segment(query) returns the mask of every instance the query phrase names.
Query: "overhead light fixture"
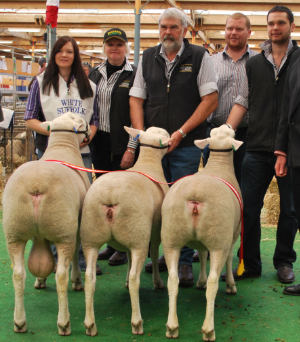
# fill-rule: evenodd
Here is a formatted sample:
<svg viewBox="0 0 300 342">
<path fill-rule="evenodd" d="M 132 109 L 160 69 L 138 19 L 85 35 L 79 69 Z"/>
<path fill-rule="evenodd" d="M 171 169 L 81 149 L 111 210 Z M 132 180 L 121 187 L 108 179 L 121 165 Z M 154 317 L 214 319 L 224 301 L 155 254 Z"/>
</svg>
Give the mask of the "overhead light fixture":
<svg viewBox="0 0 300 342">
<path fill-rule="evenodd" d="M 102 50 L 85 50 L 86 52 L 93 53 L 102 53 Z"/>
<path fill-rule="evenodd" d="M 0 51 L 9 52 L 11 52 L 11 49 L 0 49 Z"/>
<path fill-rule="evenodd" d="M 9 28 L 8 31 L 13 32 L 40 32 L 40 29 L 32 28 Z"/>
<path fill-rule="evenodd" d="M 6 40 L 8 41 L 4 40 L 0 40 L 0 43 L 3 44 L 12 44 L 13 42 L 14 41 L 10 41 Z"/>
<path fill-rule="evenodd" d="M 29 49 L 30 52 L 46 52 L 47 51 L 45 47 L 44 49 L 36 49 L 32 50 L 34 49 Z"/>
<path fill-rule="evenodd" d="M 129 46 L 133 44 L 133 42 L 128 42 L 128 44 Z"/>
<path fill-rule="evenodd" d="M 22 57 L 26 59 L 31 59 L 32 57 L 27 55 Z"/>
<path fill-rule="evenodd" d="M 300 36 L 300 32 L 293 32 L 292 31 L 291 36 Z"/>
<path fill-rule="evenodd" d="M 256 45 L 254 44 L 248 44 L 249 47 L 252 48 L 256 47 Z"/>
<path fill-rule="evenodd" d="M 80 41 L 76 41 L 76 42 L 79 46 L 80 42 Z"/>
<path fill-rule="evenodd" d="M 159 33 L 159 30 L 157 29 L 144 29 L 140 30 L 140 33 Z"/>
<path fill-rule="evenodd" d="M 69 29 L 69 32 L 74 33 L 101 33 L 102 31 L 102 29 Z"/>
</svg>

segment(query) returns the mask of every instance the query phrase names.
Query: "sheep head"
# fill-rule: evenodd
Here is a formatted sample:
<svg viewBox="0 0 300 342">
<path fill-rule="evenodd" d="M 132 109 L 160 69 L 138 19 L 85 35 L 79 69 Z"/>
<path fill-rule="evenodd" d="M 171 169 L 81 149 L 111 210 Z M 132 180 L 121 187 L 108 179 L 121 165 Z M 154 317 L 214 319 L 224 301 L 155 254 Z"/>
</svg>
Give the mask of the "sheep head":
<svg viewBox="0 0 300 342">
<path fill-rule="evenodd" d="M 174 139 L 172 138 L 171 138 L 166 130 L 161 128 L 155 127 L 151 127 L 144 131 L 131 128 L 125 126 L 124 129 L 136 140 L 144 144 L 152 145 L 157 147 L 168 146 L 170 141 Z M 165 149 L 166 153 L 167 149 Z"/>
<path fill-rule="evenodd" d="M 80 144 L 81 143 L 85 137 L 85 134 L 88 138 L 91 136 L 91 132 L 90 127 L 86 122 L 84 119 L 77 115 L 70 112 L 68 112 L 56 118 L 52 121 L 47 121 L 40 123 L 40 126 L 51 133 L 52 130 L 72 130 L 75 132 L 80 132 L 84 133 L 84 136 L 80 134 L 78 134 L 78 139 Z"/>
<path fill-rule="evenodd" d="M 212 129 L 211 132 L 211 137 L 206 139 L 194 141 L 195 145 L 200 148 L 202 149 L 206 147 L 208 144 L 210 149 L 228 149 L 232 148 L 236 150 L 244 143 L 242 142 L 234 139 L 235 134 L 233 130 L 226 125 L 225 124 L 217 128 Z"/>
</svg>

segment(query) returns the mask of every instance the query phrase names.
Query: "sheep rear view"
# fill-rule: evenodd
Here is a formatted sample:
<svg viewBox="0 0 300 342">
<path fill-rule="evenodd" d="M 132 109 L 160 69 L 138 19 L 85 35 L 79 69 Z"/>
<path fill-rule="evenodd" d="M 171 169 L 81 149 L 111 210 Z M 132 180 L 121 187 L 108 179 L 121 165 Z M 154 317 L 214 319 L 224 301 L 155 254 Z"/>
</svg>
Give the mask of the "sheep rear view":
<svg viewBox="0 0 300 342">
<path fill-rule="evenodd" d="M 106 243 L 118 250 L 127 252 L 129 261 L 126 285 L 129 289 L 132 307 L 132 317 L 131 322 L 133 334 L 143 334 L 143 323 L 140 311 L 139 294 L 140 274 L 148 252 L 149 243 L 151 239 L 151 256 L 153 263 L 153 281 L 155 288 L 163 288 L 163 283 L 158 272 L 158 258 L 160 239 L 161 217 L 161 207 L 163 199 L 168 189 L 168 185 L 158 184 L 143 175 L 133 172 L 115 172 L 99 177 L 93 184 L 88 192 L 84 203 L 81 227 L 81 241 L 87 265 L 85 289 L 86 297 L 86 315 L 85 319 L 86 335 L 97 335 L 93 302 L 96 281 L 95 270 L 98 253 L 102 245 Z M 140 135 L 141 147 L 139 157 L 134 167 L 128 170 L 146 173 L 161 182 L 166 182 L 164 176 L 161 163 L 161 159 L 166 152 L 170 139 L 168 133 L 163 129 L 152 127 L 145 132 L 127 128 L 125 129 L 134 137 Z M 165 145 L 160 150 L 160 144 Z"/>
<path fill-rule="evenodd" d="M 167 338 L 178 338 L 178 322 L 176 306 L 178 291 L 178 264 L 181 248 L 185 245 L 198 250 L 201 264 L 201 268 L 196 288 L 203 289 L 207 288 L 206 293 L 207 303 L 206 316 L 202 328 L 204 341 L 215 341 L 214 316 L 214 303 L 218 288 L 219 276 L 226 261 L 227 275 L 226 293 L 236 294 L 236 288 L 232 273 L 232 261 L 234 245 L 240 233 L 241 219 L 241 210 L 239 202 L 232 189 L 217 177 L 230 183 L 240 193 L 239 186 L 234 174 L 232 146 L 237 149 L 242 143 L 233 139 L 234 131 L 224 125 L 211 131 L 211 138 L 194 142 L 200 148 L 204 148 L 209 142 L 210 157 L 206 166 L 203 170 L 190 177 L 183 178 L 173 185 L 166 196 L 162 208 L 162 228 L 161 235 L 164 253 L 169 273 L 168 283 L 169 299 L 169 315 L 167 325 Z M 210 251 L 210 269 L 208 279 L 206 273 L 206 267 L 207 251 Z"/>
<path fill-rule="evenodd" d="M 38 277 L 35 284 L 35 288 L 44 288 L 46 278 L 53 270 L 55 264 L 49 245 L 50 241 L 56 245 L 58 256 L 56 279 L 59 307 L 57 326 L 60 335 L 69 335 L 71 332 L 68 308 L 67 292 L 70 263 L 74 254 L 71 278 L 74 290 L 83 290 L 83 286 L 78 261 L 78 253 L 73 254 L 79 244 L 77 240 L 79 220 L 85 194 L 89 186 L 89 182 L 86 174 L 72 170 L 65 166 L 52 162 L 44 161 L 48 159 L 57 159 L 84 167 L 79 148 L 79 143 L 84 139 L 87 129 L 85 121 L 74 114 L 68 113 L 50 122 L 45 122 L 40 125 L 44 128 L 51 127 L 51 132 L 48 147 L 42 159 L 38 161 L 28 162 L 19 167 L 10 178 L 5 188 L 3 196 L 3 225 L 7 247 L 13 266 L 13 280 L 15 291 L 14 332 L 25 332 L 27 328 L 24 305 L 25 269 L 24 251 L 28 240 L 33 238 L 33 243 L 28 262 L 28 267 L 31 273 Z M 80 133 L 75 134 L 74 129 Z"/>
</svg>

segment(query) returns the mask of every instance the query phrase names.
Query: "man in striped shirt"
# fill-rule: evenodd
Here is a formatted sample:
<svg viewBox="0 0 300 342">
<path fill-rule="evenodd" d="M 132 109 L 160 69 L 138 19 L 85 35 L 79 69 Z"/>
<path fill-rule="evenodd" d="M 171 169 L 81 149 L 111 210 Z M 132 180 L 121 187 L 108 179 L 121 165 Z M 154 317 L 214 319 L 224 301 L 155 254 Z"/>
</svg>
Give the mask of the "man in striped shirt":
<svg viewBox="0 0 300 342">
<path fill-rule="evenodd" d="M 207 135 L 209 138 L 211 129 L 225 124 L 231 110 L 235 103 L 235 100 L 239 93 L 246 63 L 248 59 L 258 53 L 258 52 L 249 49 L 247 42 L 251 34 L 250 21 L 248 17 L 241 13 L 235 13 L 226 19 L 225 36 L 226 46 L 223 51 L 211 57 L 213 62 L 216 73 L 218 77 L 218 85 L 219 93 L 218 98 L 219 102 L 219 106 L 208 118 L 208 128 Z M 246 149 L 245 143 L 249 118 L 249 113 L 247 113 L 238 127 L 236 131 L 235 139 L 245 142 L 234 154 L 234 163 L 236 178 L 241 185 L 241 167 Z M 209 149 L 207 146 L 203 152 L 203 157 L 204 165 L 206 165 L 209 155 Z"/>
</svg>

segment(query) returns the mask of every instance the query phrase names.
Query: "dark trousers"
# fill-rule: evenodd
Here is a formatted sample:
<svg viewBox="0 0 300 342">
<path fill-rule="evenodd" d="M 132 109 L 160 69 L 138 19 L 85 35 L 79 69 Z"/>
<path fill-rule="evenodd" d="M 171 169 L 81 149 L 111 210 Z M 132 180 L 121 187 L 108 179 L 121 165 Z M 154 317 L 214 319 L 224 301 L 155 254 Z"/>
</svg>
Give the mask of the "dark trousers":
<svg viewBox="0 0 300 342">
<path fill-rule="evenodd" d="M 293 194 L 294 203 L 296 214 L 296 216 L 299 223 L 300 221 L 300 169 L 299 167 L 295 168 L 293 167 L 289 167 L 291 178 Z"/>
<path fill-rule="evenodd" d="M 246 270 L 255 273 L 260 273 L 262 267 L 260 251 L 261 228 L 260 217 L 262 207 L 265 194 L 272 179 L 275 174 L 274 165 L 275 167 L 276 158 L 273 153 L 261 152 L 246 152 L 242 166 L 242 184 L 241 189 L 244 206 L 244 261 Z M 292 263 L 296 261 L 296 253 L 293 248 L 294 241 L 298 226 L 294 208 L 291 183 L 290 174 L 284 177 L 277 177 L 280 197 L 280 213 L 277 227 L 276 244 L 273 258 L 273 262 L 275 269 L 283 265 L 292 267 Z"/>
<path fill-rule="evenodd" d="M 121 170 L 120 166 L 123 154 L 113 155 L 111 150 L 111 146 L 110 133 L 105 132 L 101 131 L 98 131 L 93 139 L 92 157 L 92 161 L 95 169 L 103 170 L 108 171 L 112 171 Z M 103 174 L 95 173 L 97 178 Z"/>
<path fill-rule="evenodd" d="M 241 169 L 246 150 L 246 139 L 248 127 L 241 127 L 243 128 L 238 128 L 235 133 L 235 140 L 242 141 L 243 141 L 243 143 L 238 150 L 234 152 L 234 164 L 235 174 L 238 182 L 241 188 Z M 205 167 L 206 164 L 208 160 L 210 154 L 209 147 L 205 147 L 203 151 L 203 166 Z M 218 127 L 214 125 L 209 123 L 208 122 L 207 137 L 210 137 L 210 133 L 212 129 Z"/>
</svg>

